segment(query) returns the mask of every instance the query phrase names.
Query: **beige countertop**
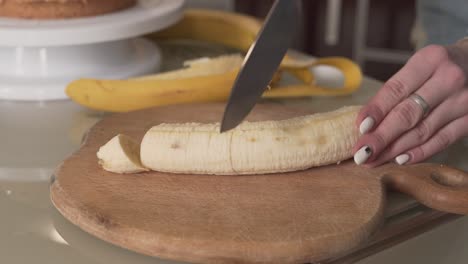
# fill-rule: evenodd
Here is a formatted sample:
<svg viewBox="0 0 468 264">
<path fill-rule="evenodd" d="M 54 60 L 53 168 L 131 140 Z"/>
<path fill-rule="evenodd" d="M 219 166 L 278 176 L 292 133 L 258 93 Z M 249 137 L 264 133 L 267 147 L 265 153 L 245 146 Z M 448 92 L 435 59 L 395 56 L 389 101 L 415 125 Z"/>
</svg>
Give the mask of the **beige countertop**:
<svg viewBox="0 0 468 264">
<path fill-rule="evenodd" d="M 79 147 L 83 133 L 104 115 L 103 114 L 87 110 L 69 101 L 64 101 L 37 103 L 0 101 L 0 211 L 0 249 L 1 263 L 17 264 L 30 263 L 97 263 L 130 263 L 134 264 L 147 263 L 176 263 L 144 256 L 118 248 L 95 238 L 69 223 L 54 209 L 49 199 L 49 179 L 57 165 L 70 154 Z M 359 92 L 351 96 L 336 98 L 318 98 L 287 101 L 281 101 L 290 105 L 310 108 L 316 111 L 323 111 L 333 109 L 342 105 L 363 104 L 382 84 L 366 77 Z M 468 141 L 465 140 L 434 158 L 434 161 L 444 163 L 468 171 Z"/>
</svg>

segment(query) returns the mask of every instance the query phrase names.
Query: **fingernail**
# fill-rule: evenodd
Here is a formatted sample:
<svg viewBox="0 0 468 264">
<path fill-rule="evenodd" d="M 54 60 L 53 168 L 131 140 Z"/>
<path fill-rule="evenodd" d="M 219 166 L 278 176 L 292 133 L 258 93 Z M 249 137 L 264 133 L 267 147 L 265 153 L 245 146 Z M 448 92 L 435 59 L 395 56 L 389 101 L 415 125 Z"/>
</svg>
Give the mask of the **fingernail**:
<svg viewBox="0 0 468 264">
<path fill-rule="evenodd" d="M 372 154 L 372 149 L 368 146 L 364 146 L 356 152 L 354 156 L 354 160 L 357 165 L 360 165 L 366 162 Z"/>
<path fill-rule="evenodd" d="M 361 123 L 359 129 L 361 134 L 364 134 L 368 132 L 372 129 L 375 124 L 375 120 L 371 117 L 366 117 Z"/>
<path fill-rule="evenodd" d="M 405 164 L 409 161 L 410 157 L 408 154 L 404 154 L 397 156 L 395 159 L 396 163 L 400 165 L 404 165 Z"/>
</svg>

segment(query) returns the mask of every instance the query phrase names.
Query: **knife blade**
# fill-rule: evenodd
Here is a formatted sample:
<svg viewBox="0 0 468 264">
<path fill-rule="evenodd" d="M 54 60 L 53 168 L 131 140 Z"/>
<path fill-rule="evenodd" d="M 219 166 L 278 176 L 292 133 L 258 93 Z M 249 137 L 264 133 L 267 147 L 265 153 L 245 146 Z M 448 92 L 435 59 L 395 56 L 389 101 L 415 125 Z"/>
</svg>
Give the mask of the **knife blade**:
<svg viewBox="0 0 468 264">
<path fill-rule="evenodd" d="M 255 41 L 250 48 L 235 82 L 225 109 L 221 125 L 221 133 L 232 129 L 241 123 L 254 107 L 271 81 L 274 75 L 292 42 L 294 35 L 299 6 L 296 0 L 276 0 L 270 11 L 262 28 Z"/>
</svg>

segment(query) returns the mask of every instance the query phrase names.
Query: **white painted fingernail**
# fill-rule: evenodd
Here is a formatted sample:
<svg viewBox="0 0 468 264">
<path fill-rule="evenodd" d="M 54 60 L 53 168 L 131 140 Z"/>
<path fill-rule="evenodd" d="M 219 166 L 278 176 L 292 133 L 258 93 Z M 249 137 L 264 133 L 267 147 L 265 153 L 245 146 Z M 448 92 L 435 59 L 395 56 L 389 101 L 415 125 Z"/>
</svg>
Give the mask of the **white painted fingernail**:
<svg viewBox="0 0 468 264">
<path fill-rule="evenodd" d="M 404 165 L 405 164 L 409 161 L 410 157 L 408 154 L 404 154 L 397 156 L 395 159 L 396 163 L 400 165 Z"/>
<path fill-rule="evenodd" d="M 355 163 L 358 165 L 360 165 L 366 162 L 372 154 L 372 150 L 370 147 L 366 146 L 363 147 L 355 153 L 354 158 Z"/>
<path fill-rule="evenodd" d="M 366 117 L 361 123 L 359 129 L 361 134 L 365 134 L 371 130 L 375 124 L 375 120 L 371 117 Z"/>
</svg>

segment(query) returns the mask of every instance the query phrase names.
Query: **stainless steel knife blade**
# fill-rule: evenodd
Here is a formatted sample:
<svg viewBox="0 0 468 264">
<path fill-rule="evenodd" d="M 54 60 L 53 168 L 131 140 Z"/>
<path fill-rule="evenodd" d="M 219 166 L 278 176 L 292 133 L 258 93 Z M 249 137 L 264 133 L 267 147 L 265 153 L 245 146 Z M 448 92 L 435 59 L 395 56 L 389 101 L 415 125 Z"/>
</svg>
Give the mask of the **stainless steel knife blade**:
<svg viewBox="0 0 468 264">
<path fill-rule="evenodd" d="M 272 8 L 267 17 L 262 29 L 247 54 L 243 64 L 232 89 L 224 114 L 221 126 L 221 133 L 234 128 L 241 123 L 254 107 L 271 81 L 274 75 L 292 42 L 296 26 L 297 18 L 299 14 L 299 6 L 297 0 L 276 0 Z"/>
</svg>

